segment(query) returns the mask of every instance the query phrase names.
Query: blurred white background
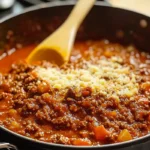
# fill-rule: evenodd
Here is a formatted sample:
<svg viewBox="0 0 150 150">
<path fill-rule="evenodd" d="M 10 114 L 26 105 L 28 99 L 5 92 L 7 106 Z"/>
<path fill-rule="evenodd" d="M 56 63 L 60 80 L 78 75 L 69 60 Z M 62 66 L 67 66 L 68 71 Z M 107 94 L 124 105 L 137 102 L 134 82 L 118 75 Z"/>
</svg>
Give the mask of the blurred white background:
<svg viewBox="0 0 150 150">
<path fill-rule="evenodd" d="M 142 13 L 146 15 L 150 16 L 150 0 L 107 0 L 109 3 L 116 7 L 119 7 L 131 10 L 135 10 L 134 11 Z"/>
</svg>

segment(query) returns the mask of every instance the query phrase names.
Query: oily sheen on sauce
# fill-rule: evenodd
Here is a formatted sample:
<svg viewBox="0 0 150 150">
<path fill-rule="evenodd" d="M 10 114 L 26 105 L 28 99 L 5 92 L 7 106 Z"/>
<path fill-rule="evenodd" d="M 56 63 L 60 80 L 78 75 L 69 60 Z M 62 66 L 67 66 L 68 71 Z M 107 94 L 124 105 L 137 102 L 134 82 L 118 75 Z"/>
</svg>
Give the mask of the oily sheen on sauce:
<svg viewBox="0 0 150 150">
<path fill-rule="evenodd" d="M 0 76 L 0 124 L 9 129 L 22 135 L 46 142 L 69 145 L 83 146 L 101 145 L 122 142 L 134 139 L 148 134 L 150 127 L 150 56 L 148 53 L 137 50 L 133 45 L 125 46 L 115 43 L 111 43 L 106 40 L 101 41 L 94 41 L 76 42 L 71 55 L 69 63 L 59 67 L 51 62 L 42 61 L 31 64 L 26 63 L 25 59 L 35 46 L 31 46 L 23 48 L 4 58 L 0 62 L 1 73 Z"/>
</svg>

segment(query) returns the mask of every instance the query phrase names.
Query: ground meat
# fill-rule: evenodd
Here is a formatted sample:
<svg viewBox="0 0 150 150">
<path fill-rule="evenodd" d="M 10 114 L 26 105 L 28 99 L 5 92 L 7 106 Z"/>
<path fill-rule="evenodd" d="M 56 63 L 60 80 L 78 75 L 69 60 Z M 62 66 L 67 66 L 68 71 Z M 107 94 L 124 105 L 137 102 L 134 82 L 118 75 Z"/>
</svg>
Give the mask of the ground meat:
<svg viewBox="0 0 150 150">
<path fill-rule="evenodd" d="M 150 64 L 146 62 L 150 59 L 149 54 L 141 52 L 133 48 L 132 52 L 127 50 L 129 49 L 118 44 L 107 44 L 104 42 L 96 42 L 86 42 L 75 45 L 77 48 L 74 49 L 69 63 L 62 66 L 60 68 L 56 65 L 46 61 L 31 65 L 21 61 L 13 64 L 10 70 L 6 73 L 0 74 L 0 124 L 13 131 L 26 136 L 43 141 L 60 144 L 71 145 L 95 145 L 108 144 L 126 141 L 122 135 L 127 135 L 129 140 L 143 136 L 149 133 L 150 121 L 150 70 L 149 72 Z M 77 91 L 75 87 L 68 87 L 62 91 L 55 88 L 45 80 L 40 78 L 33 71 L 39 67 L 48 68 L 54 68 L 67 70 L 67 68 L 74 69 L 82 68 L 86 70 L 87 66 L 86 60 L 95 65 L 99 59 L 102 59 L 106 61 L 111 59 L 111 61 L 124 67 L 124 66 L 128 67 L 131 73 L 129 75 L 131 80 L 134 72 L 135 76 L 135 81 L 138 86 L 138 90 L 136 94 L 131 95 L 130 91 L 127 92 L 128 96 L 116 96 L 115 93 L 111 93 L 108 97 L 109 89 L 106 93 L 98 88 L 98 92 L 94 93 L 93 90 L 92 85 L 89 84 L 88 86 Z M 103 79 L 101 84 L 105 84 L 103 81 L 107 81 L 111 82 L 112 77 L 105 74 L 101 77 Z M 76 57 L 73 55 L 76 51 L 78 53 L 83 57 Z M 116 55 L 118 59 L 116 61 Z M 143 65 L 139 67 L 141 63 Z"/>
<path fill-rule="evenodd" d="M 35 133 L 40 130 L 38 126 L 37 125 L 32 123 L 32 122 L 28 120 L 28 121 L 24 123 L 25 127 L 25 132 L 27 133 L 31 133 L 29 134 Z"/>
<path fill-rule="evenodd" d="M 61 144 L 70 145 L 71 144 L 70 139 L 60 134 L 55 134 L 50 137 L 50 141 L 53 143 Z"/>
</svg>

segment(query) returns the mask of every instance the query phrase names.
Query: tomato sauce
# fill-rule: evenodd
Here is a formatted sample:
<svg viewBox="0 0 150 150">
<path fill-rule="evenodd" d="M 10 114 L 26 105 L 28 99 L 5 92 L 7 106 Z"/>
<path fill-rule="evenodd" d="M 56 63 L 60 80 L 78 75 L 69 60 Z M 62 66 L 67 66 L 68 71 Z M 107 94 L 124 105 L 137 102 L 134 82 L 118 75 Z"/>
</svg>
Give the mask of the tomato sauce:
<svg viewBox="0 0 150 150">
<path fill-rule="evenodd" d="M 25 59 L 35 46 L 35 44 L 16 51 L 0 61 L 1 74 L 0 75 L 0 124 L 8 129 L 20 134 L 34 139 L 51 143 L 70 145 L 83 146 L 102 145 L 128 141 L 149 134 L 150 128 L 150 54 L 139 50 L 130 45 L 126 47 L 117 43 L 111 43 L 106 40 L 101 41 L 94 41 L 76 42 L 72 51 L 69 62 L 60 67 L 50 62 L 42 61 L 36 65 L 26 63 Z M 40 76 L 41 74 L 40 70 L 41 68 L 45 71 L 49 71 L 48 76 Z"/>
</svg>

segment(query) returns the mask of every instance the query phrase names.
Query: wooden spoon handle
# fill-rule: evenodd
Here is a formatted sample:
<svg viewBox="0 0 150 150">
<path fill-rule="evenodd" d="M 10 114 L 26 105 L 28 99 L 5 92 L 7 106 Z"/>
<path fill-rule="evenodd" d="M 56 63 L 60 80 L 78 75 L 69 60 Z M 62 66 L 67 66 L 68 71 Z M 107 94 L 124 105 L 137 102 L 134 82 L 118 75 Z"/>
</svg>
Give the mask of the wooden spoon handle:
<svg viewBox="0 0 150 150">
<path fill-rule="evenodd" d="M 70 15 L 66 21 L 65 24 L 66 25 L 69 27 L 73 27 L 77 29 L 78 29 L 78 28 L 91 9 L 93 6 L 96 0 L 78 0 L 77 4 L 76 5 L 72 11 Z"/>
<path fill-rule="evenodd" d="M 68 61 L 76 35 L 78 28 L 81 24 L 84 19 L 89 12 L 93 6 L 96 0 L 78 0 L 77 4 L 76 5 L 72 11 L 70 15 L 63 25 L 56 30 L 53 34 L 48 37 L 31 53 L 27 59 L 28 62 L 30 62 L 38 58 L 38 60 L 40 60 L 44 59 L 49 60 L 46 58 L 51 58 L 48 56 L 52 56 L 54 59 L 54 52 L 58 54 L 63 58 L 64 62 L 66 62 Z M 53 54 L 52 52 L 53 50 Z"/>
</svg>

